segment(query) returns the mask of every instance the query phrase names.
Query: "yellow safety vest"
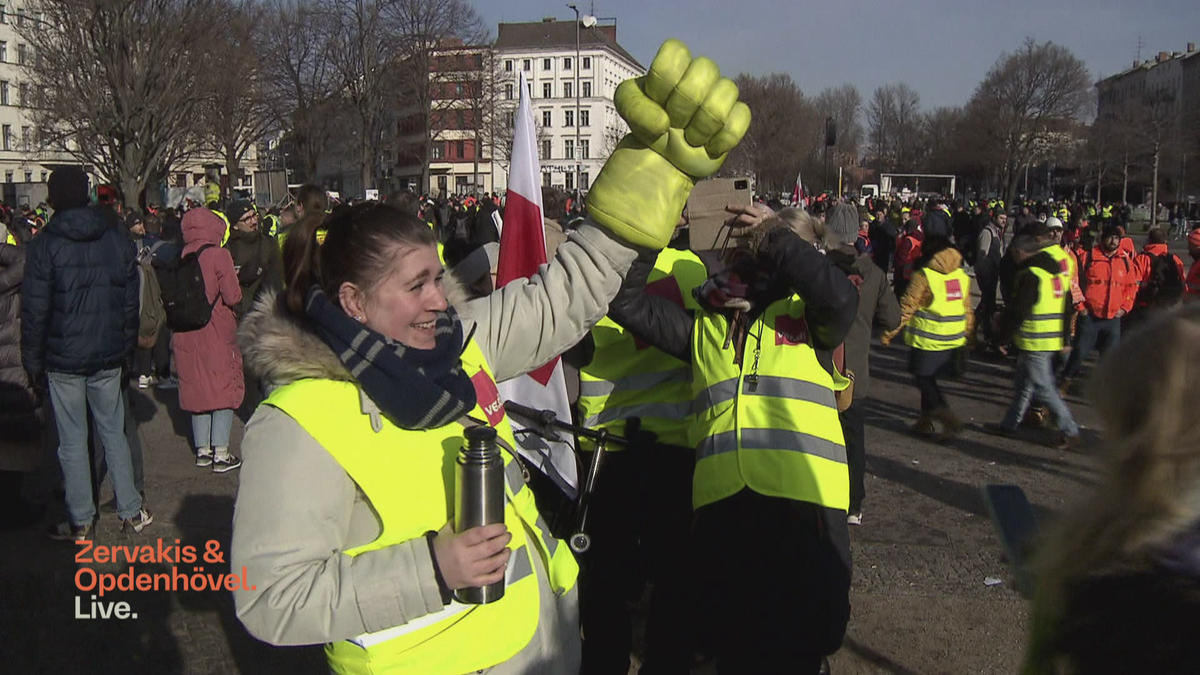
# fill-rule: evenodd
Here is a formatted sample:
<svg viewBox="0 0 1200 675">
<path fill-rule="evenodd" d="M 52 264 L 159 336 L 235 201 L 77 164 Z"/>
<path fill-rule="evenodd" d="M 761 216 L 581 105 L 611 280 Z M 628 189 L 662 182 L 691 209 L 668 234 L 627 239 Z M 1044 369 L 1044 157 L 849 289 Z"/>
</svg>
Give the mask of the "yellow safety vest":
<svg viewBox="0 0 1200 675">
<path fill-rule="evenodd" d="M 1030 352 L 1057 352 L 1063 350 L 1063 319 L 1066 288 L 1063 274 L 1052 274 L 1038 267 L 1031 267 L 1028 271 L 1036 276 L 1039 282 L 1038 297 L 1031 314 L 1021 325 L 1014 341 L 1019 349 Z"/>
<path fill-rule="evenodd" d="M 689 365 L 655 348 L 636 340 L 632 334 L 606 316 L 591 331 L 596 350 L 590 364 L 580 370 L 580 397 L 578 403 L 583 426 L 593 429 L 606 428 L 617 434 L 624 434 L 626 420 L 635 417 L 641 419 L 643 429 L 654 433 L 662 443 L 687 447 L 692 405 L 691 369 Z M 648 278 L 646 292 L 669 299 L 690 310 L 699 309 L 691 291 L 702 284 L 707 277 L 705 266 L 693 252 L 667 248 L 661 251 Z M 580 439 L 581 449 L 592 450 L 591 440 Z M 621 449 L 618 444 L 610 449 Z"/>
<path fill-rule="evenodd" d="M 7 232 L 6 237 L 6 243 L 12 245 L 16 246 L 17 242 L 11 232 Z"/>
<path fill-rule="evenodd" d="M 966 316 L 970 294 L 970 280 L 967 274 L 960 268 L 946 275 L 928 268 L 917 271 L 927 278 L 933 299 L 930 305 L 917 311 L 907 326 L 905 333 L 905 342 L 912 347 L 926 351 L 946 351 L 963 346 L 966 342 Z"/>
<path fill-rule="evenodd" d="M 265 231 L 270 236 L 275 237 L 277 233 L 280 220 L 278 216 L 273 214 L 269 214 L 263 218 L 266 225 Z"/>
<path fill-rule="evenodd" d="M 693 485 L 693 506 L 699 508 L 731 496 L 746 487 L 762 495 L 798 500 L 845 511 L 849 504 L 849 479 L 843 435 L 835 401 L 833 377 L 817 362 L 804 317 L 804 302 L 796 296 L 773 302 L 750 327 L 741 364 L 734 363 L 733 350 L 723 348 L 730 326 L 728 317 L 710 311 L 698 311 L 693 336 L 693 386 L 696 415 L 693 430 L 697 455 Z"/>
<path fill-rule="evenodd" d="M 510 452 L 502 449 L 506 480 L 505 522 L 512 537 L 504 598 L 486 605 L 466 605 L 453 601 L 442 610 L 389 629 L 326 645 L 326 654 L 332 671 L 344 674 L 408 673 L 456 675 L 492 667 L 509 659 L 527 645 L 536 628 L 539 614 L 538 570 L 530 555 L 539 555 L 548 574 L 549 586 L 559 595 L 573 588 L 579 570 L 571 551 L 551 535 L 523 478 L 522 470 Z M 360 488 L 381 520 L 383 530 L 375 541 L 344 551 L 349 556 L 424 537 L 428 531 L 437 531 L 453 517 L 455 463 L 462 441 L 463 427 L 455 423 L 438 429 L 412 431 L 393 426 L 383 415 L 364 413 L 364 401 L 354 383 L 306 378 L 274 391 L 266 402 L 290 415 L 336 459 Z M 516 445 L 490 370 L 477 344 L 470 342 L 462 355 L 462 365 L 475 384 L 480 400 L 469 417 L 496 427 L 501 445 Z"/>
<path fill-rule="evenodd" d="M 228 219 L 223 212 L 217 210 L 213 210 L 213 213 L 219 217 L 224 222 L 225 226 L 221 241 L 222 248 L 228 241 L 230 234 L 230 225 Z"/>
</svg>

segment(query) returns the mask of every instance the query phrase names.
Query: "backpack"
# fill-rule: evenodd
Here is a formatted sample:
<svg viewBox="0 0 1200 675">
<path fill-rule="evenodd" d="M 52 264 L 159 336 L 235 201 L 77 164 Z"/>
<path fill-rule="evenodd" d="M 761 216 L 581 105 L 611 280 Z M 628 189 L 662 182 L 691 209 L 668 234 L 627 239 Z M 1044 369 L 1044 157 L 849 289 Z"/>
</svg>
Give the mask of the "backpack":
<svg viewBox="0 0 1200 675">
<path fill-rule="evenodd" d="M 195 252 L 184 256 L 177 260 L 167 261 L 153 260 L 161 291 L 161 300 L 165 310 L 167 326 L 177 333 L 199 330 L 208 324 L 211 319 L 212 311 L 217 301 L 208 302 L 199 257 L 203 251 L 214 246 L 208 243 Z"/>
<path fill-rule="evenodd" d="M 153 253 L 164 243 L 160 241 L 140 251 L 138 257 L 140 287 L 138 347 L 143 348 L 152 348 L 157 341 L 158 335 L 166 321 L 166 314 L 163 304 L 160 284 L 152 266 Z"/>
<path fill-rule="evenodd" d="M 1142 285 L 1137 294 L 1136 301 L 1142 305 L 1160 307 L 1177 304 L 1182 298 L 1184 287 L 1182 278 L 1176 265 L 1172 254 L 1168 252 L 1167 254 L 1151 256 L 1149 279 Z"/>
</svg>

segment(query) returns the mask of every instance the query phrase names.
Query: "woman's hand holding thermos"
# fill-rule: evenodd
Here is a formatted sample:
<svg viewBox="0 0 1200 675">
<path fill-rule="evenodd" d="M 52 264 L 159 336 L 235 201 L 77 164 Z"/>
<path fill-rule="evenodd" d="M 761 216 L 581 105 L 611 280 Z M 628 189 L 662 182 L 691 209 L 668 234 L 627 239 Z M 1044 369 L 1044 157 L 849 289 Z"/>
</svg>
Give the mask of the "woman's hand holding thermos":
<svg viewBox="0 0 1200 675">
<path fill-rule="evenodd" d="M 470 587 L 485 587 L 503 581 L 507 563 L 512 551 L 506 548 L 512 537 L 503 522 L 469 529 L 461 533 L 455 533 L 451 524 L 447 523 L 433 540 L 436 563 L 448 588 L 454 591 Z"/>
</svg>

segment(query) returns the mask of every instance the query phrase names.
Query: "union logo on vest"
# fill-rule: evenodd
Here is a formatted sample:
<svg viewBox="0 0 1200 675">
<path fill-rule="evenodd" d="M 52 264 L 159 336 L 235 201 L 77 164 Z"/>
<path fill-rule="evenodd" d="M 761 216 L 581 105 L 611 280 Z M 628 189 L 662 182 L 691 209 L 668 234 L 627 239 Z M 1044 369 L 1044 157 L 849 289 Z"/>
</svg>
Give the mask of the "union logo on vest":
<svg viewBox="0 0 1200 675">
<path fill-rule="evenodd" d="M 500 400 L 499 393 L 496 385 L 486 371 L 481 369 L 471 378 L 477 397 L 478 403 L 486 415 L 489 425 L 495 427 L 504 419 L 505 414 L 503 406 Z"/>
<path fill-rule="evenodd" d="M 948 279 L 946 282 L 946 297 L 948 301 L 958 301 L 963 299 L 964 297 L 960 281 L 957 279 Z"/>
<path fill-rule="evenodd" d="M 803 317 L 793 317 L 786 315 L 781 315 L 776 318 L 776 346 L 783 345 L 789 345 L 794 346 L 807 343 L 809 339 L 809 334 L 806 321 Z"/>
</svg>

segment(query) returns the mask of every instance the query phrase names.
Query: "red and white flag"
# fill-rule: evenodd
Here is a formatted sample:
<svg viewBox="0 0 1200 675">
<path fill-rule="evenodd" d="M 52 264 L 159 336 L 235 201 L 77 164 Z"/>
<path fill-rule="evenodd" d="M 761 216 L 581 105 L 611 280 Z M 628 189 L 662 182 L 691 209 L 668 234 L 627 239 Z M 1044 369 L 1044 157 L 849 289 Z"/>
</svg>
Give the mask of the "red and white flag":
<svg viewBox="0 0 1200 675">
<path fill-rule="evenodd" d="M 802 183 L 801 173 L 798 172 L 792 199 L 792 206 L 795 208 L 802 208 L 802 202 L 806 197 Z"/>
<path fill-rule="evenodd" d="M 500 245 L 496 287 L 502 287 L 515 279 L 532 277 L 547 260 L 541 193 L 541 174 L 537 151 L 534 118 L 523 71 L 520 76 L 520 96 L 516 116 L 506 201 Z M 571 417 L 563 366 L 556 356 L 552 361 L 527 374 L 499 384 L 501 397 L 536 409 L 554 411 L 560 420 L 569 422 Z M 526 428 L 510 415 L 510 421 L 522 456 L 548 476 L 570 497 L 574 498 L 577 485 L 577 469 L 572 439 L 569 435 L 559 434 L 560 441 L 547 439 Z"/>
</svg>

